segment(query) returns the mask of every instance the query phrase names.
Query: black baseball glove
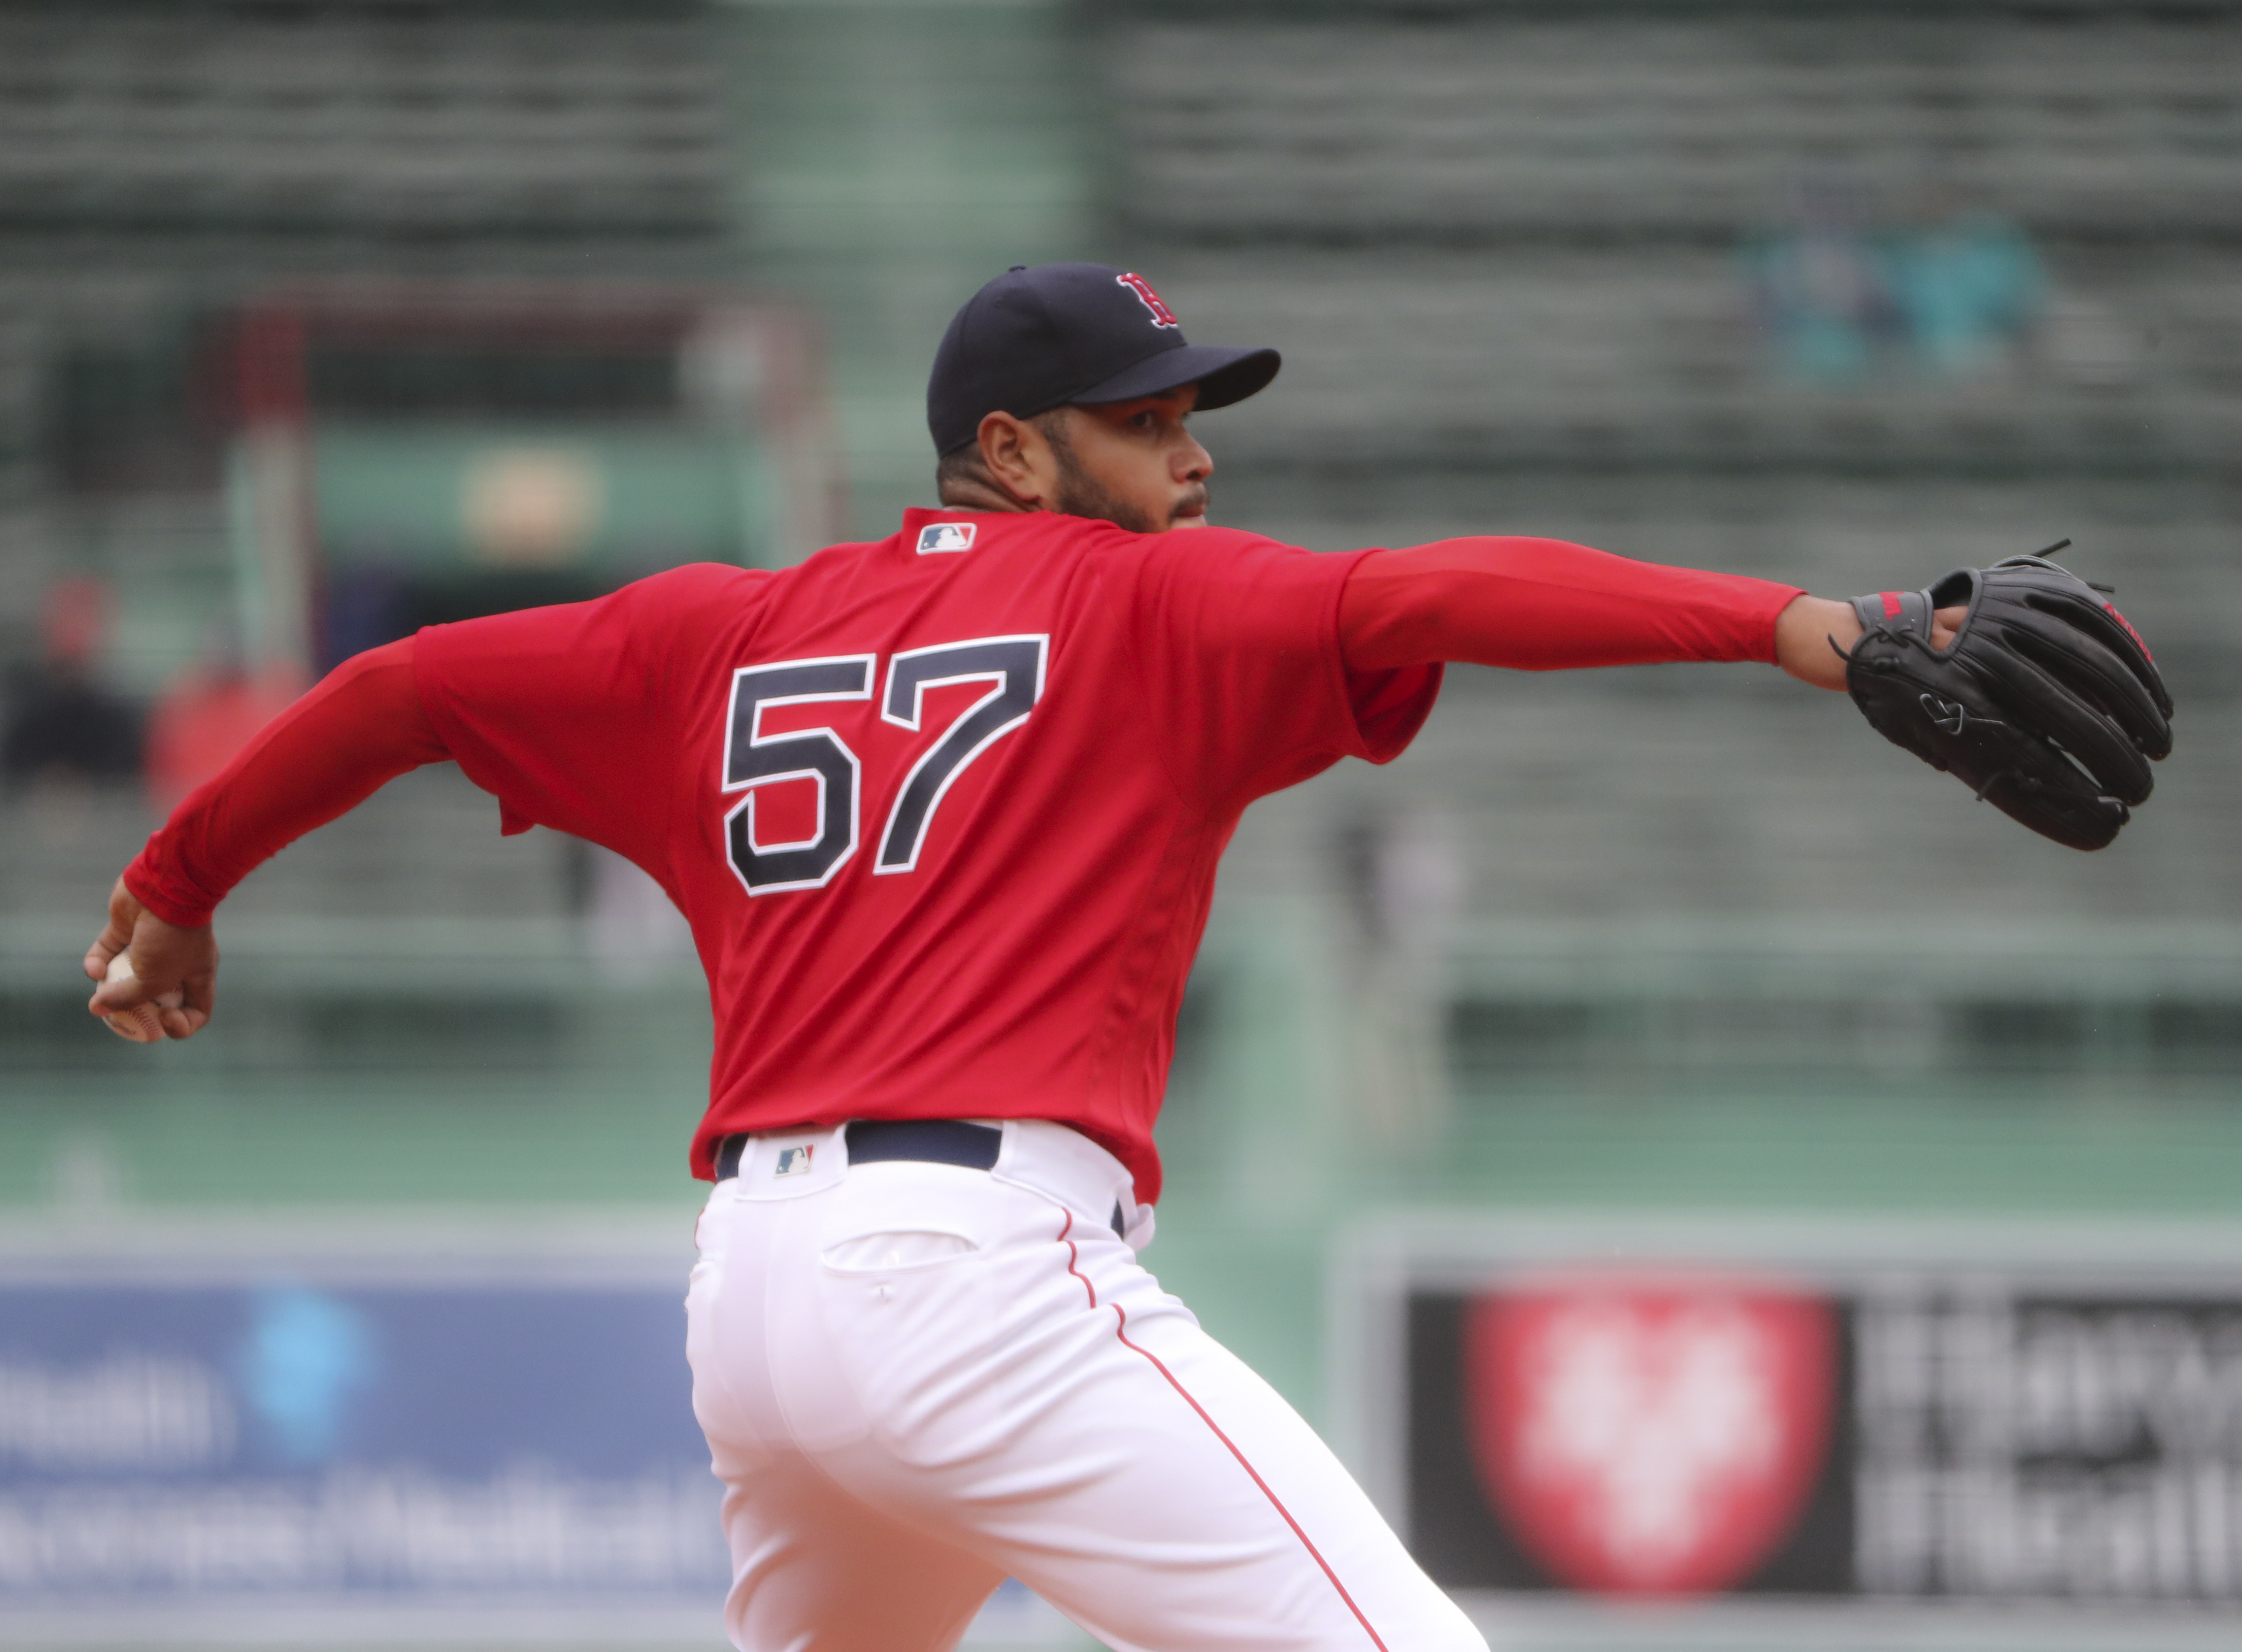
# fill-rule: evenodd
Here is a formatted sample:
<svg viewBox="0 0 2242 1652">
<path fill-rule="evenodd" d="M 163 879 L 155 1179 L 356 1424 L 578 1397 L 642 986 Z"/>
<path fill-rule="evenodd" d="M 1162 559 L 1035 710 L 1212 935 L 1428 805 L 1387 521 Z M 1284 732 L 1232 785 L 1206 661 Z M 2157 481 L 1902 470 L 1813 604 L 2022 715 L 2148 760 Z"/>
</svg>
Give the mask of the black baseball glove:
<svg viewBox="0 0 2242 1652">
<path fill-rule="evenodd" d="M 2011 557 L 1986 569 L 1959 569 L 1923 590 L 1854 598 L 1865 632 L 1845 655 L 1849 694 L 1873 727 L 2036 832 L 2079 850 L 2104 848 L 2152 789 L 2151 762 L 2169 754 L 2172 703 L 2145 644 L 2100 592 L 2043 555 Z M 1930 641 L 1933 612 L 1967 602 L 1959 631 L 1942 652 Z"/>
</svg>

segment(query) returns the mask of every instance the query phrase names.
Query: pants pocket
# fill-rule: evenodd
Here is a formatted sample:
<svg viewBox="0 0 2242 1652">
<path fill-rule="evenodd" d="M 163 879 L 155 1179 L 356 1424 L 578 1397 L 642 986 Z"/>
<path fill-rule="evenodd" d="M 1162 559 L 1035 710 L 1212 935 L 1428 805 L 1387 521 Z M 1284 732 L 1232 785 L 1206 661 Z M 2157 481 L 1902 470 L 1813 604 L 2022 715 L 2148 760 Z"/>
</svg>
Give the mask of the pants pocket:
<svg viewBox="0 0 2242 1652">
<path fill-rule="evenodd" d="M 978 1242 L 965 1235 L 951 1232 L 920 1229 L 866 1233 L 829 1245 L 821 1253 L 820 1260 L 828 1270 L 844 1274 L 894 1273 L 935 1266 L 978 1251 Z"/>
</svg>

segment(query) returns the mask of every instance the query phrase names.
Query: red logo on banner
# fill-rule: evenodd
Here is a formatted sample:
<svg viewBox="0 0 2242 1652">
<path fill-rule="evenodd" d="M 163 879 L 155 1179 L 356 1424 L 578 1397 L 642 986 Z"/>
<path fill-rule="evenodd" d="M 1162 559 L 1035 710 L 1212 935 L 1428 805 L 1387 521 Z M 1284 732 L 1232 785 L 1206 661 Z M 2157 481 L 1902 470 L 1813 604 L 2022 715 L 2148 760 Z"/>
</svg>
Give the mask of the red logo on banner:
<svg viewBox="0 0 2242 1652">
<path fill-rule="evenodd" d="M 1481 1481 L 1524 1548 L 1561 1582 L 1591 1591 L 1675 1595 L 1715 1591 L 1743 1580 L 1794 1523 L 1812 1487 L 1827 1444 L 1834 1377 L 1834 1325 L 1827 1303 L 1779 1288 L 1722 1279 L 1628 1280 L 1590 1277 L 1489 1296 L 1472 1305 L 1466 1335 L 1467 1416 Z"/>
</svg>

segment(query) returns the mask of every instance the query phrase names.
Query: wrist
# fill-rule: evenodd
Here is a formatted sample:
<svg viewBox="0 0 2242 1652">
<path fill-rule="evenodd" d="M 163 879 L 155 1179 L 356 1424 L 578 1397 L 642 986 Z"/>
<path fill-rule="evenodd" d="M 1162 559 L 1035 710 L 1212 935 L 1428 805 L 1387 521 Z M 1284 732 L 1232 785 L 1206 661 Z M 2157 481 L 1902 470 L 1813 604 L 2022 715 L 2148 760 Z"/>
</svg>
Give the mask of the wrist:
<svg viewBox="0 0 2242 1652">
<path fill-rule="evenodd" d="M 218 900 L 211 897 L 162 863 L 159 832 L 124 870 L 120 880 L 125 890 L 145 912 L 173 928 L 185 930 L 206 928 L 212 921 Z"/>
<path fill-rule="evenodd" d="M 1849 649 L 1862 633 L 1861 622 L 1849 602 L 1802 594 L 1790 602 L 1777 618 L 1775 628 L 1775 661 L 1790 675 L 1820 688 L 1839 691 L 1845 688 L 1846 662 L 1837 650 Z"/>
</svg>

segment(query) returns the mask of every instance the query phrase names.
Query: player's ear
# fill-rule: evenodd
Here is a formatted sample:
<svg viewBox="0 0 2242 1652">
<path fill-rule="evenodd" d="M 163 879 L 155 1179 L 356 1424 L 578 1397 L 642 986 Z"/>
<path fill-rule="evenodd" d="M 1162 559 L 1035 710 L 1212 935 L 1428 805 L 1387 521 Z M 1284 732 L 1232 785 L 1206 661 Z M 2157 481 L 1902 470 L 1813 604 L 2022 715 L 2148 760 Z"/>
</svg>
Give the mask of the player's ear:
<svg viewBox="0 0 2242 1652">
<path fill-rule="evenodd" d="M 1048 443 L 1031 424 L 999 410 L 983 416 L 977 433 L 979 449 L 988 476 L 1021 505 L 1032 507 L 1043 501 L 1045 491 L 1044 471 L 1048 463 Z"/>
</svg>

